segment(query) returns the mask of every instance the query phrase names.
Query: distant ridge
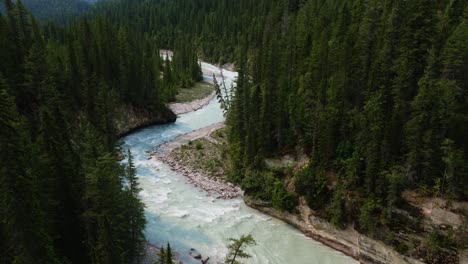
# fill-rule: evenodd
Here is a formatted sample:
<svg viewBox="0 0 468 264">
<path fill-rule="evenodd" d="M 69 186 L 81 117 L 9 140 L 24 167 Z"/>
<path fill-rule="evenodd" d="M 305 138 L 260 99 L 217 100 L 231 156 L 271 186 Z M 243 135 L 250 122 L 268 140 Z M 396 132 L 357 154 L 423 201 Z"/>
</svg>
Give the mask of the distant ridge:
<svg viewBox="0 0 468 264">
<path fill-rule="evenodd" d="M 22 2 L 29 11 L 31 11 L 36 18 L 43 21 L 53 21 L 61 23 L 65 22 L 69 19 L 77 16 L 85 12 L 90 8 L 93 3 L 97 2 L 97 0 L 21 0 Z M 5 15 L 5 8 L 2 0 L 0 3 L 0 12 Z"/>
</svg>

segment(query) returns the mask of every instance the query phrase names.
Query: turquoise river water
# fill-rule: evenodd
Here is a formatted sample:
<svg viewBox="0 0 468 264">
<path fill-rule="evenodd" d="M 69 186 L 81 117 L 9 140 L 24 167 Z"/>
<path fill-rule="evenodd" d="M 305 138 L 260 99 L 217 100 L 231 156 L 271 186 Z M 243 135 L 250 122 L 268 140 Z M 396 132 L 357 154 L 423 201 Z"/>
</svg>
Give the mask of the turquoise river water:
<svg viewBox="0 0 468 264">
<path fill-rule="evenodd" d="M 174 124 L 154 126 L 142 129 L 123 138 L 125 148 L 130 148 L 135 157 L 135 162 L 140 185 L 143 189 L 140 195 L 146 206 L 145 214 L 148 222 L 145 234 L 149 242 L 157 246 L 164 245 L 169 241 L 183 263 L 201 263 L 188 256 L 189 248 L 195 248 L 204 256 L 210 256 L 210 263 L 221 263 L 227 252 L 226 246 L 229 237 L 238 237 L 243 234 L 252 234 L 257 241 L 257 245 L 249 248 L 249 252 L 253 257 L 243 263 L 278 264 L 325 264 L 356 263 L 356 261 L 305 236 L 296 229 L 285 223 L 246 206 L 241 198 L 229 200 L 217 200 L 189 184 L 184 176 L 171 170 L 164 164 L 158 161 L 148 159 L 147 151 L 153 151 L 156 147 L 181 135 L 210 125 L 224 120 L 218 101 L 214 99 L 205 107 L 197 111 L 181 115 Z M 217 67 L 206 63 L 202 63 L 205 80 L 210 80 L 213 73 L 218 75 L 220 71 Z M 235 81 L 237 73 L 223 70 L 228 87 Z"/>
</svg>

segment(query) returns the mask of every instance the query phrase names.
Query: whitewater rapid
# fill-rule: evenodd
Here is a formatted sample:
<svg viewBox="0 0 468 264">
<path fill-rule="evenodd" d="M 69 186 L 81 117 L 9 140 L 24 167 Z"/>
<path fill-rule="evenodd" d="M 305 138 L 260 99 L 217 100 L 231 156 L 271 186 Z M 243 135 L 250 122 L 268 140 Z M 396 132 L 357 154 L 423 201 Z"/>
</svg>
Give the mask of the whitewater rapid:
<svg viewBox="0 0 468 264">
<path fill-rule="evenodd" d="M 148 152 L 153 151 L 160 145 L 181 135 L 225 120 L 219 104 L 215 98 L 207 106 L 200 110 L 180 115 L 176 122 L 172 124 L 154 126 L 142 129 L 123 138 L 123 149 L 130 148 L 134 156 L 139 182 L 142 189 L 140 195 L 146 207 L 145 212 L 147 223 L 145 234 L 148 241 L 152 244 L 158 246 L 165 245 L 168 241 L 184 263 L 201 263 L 188 256 L 189 249 L 194 248 L 204 256 L 210 256 L 210 263 L 221 263 L 227 252 L 226 246 L 230 237 L 236 238 L 244 234 L 252 234 L 258 243 L 247 251 L 254 257 L 242 263 L 279 264 L 324 264 L 357 263 L 356 261 L 305 236 L 301 232 L 277 219 L 273 218 L 246 206 L 241 198 L 230 200 L 217 200 L 189 184 L 186 178 L 180 174 L 170 170 L 168 166 L 158 161 L 148 159 Z M 211 81 L 213 72 L 219 76 L 220 70 L 215 66 L 202 62 L 202 67 L 205 80 Z M 227 86 L 233 84 L 237 76 L 236 72 L 223 70 Z"/>
</svg>

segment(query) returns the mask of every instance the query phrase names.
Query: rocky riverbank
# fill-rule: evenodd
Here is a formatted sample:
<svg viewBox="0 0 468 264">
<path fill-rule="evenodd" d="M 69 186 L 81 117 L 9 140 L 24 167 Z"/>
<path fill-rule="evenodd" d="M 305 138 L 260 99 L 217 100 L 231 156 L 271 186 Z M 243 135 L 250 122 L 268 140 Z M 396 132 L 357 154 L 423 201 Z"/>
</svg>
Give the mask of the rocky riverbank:
<svg viewBox="0 0 468 264">
<path fill-rule="evenodd" d="M 218 139 L 212 137 L 213 133 L 224 126 L 223 122 L 212 125 L 178 137 L 172 141 L 160 146 L 157 152 L 150 154 L 152 158 L 160 160 L 171 167 L 171 169 L 180 173 L 187 177 L 192 185 L 199 188 L 218 199 L 231 199 L 242 195 L 243 193 L 240 187 L 228 182 L 222 177 L 218 177 L 227 173 L 223 170 L 215 170 L 221 167 L 220 164 L 221 155 L 209 151 L 217 148 L 215 145 L 220 143 Z M 208 165 L 213 165 L 214 170 L 207 169 Z M 207 166 L 203 166 L 206 162 Z"/>
<path fill-rule="evenodd" d="M 200 189 L 208 193 L 208 194 L 216 197 L 216 199 L 232 199 L 242 195 L 242 190 L 237 186 L 233 184 L 218 178 L 210 178 L 205 174 L 188 167 L 178 161 L 174 159 L 169 156 L 162 154 L 153 154 L 152 157 L 157 159 L 161 161 L 170 166 L 172 170 L 180 173 L 189 179 L 189 183 L 195 187 Z"/>
</svg>

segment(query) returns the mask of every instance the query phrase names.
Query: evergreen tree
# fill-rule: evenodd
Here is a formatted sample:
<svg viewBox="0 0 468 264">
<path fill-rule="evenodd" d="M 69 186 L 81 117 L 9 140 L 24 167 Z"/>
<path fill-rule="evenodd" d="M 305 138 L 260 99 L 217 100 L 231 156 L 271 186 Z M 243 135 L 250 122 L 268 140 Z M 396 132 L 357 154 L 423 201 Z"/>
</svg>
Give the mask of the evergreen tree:
<svg viewBox="0 0 468 264">
<path fill-rule="evenodd" d="M 125 171 L 115 159 L 116 134 L 115 127 L 115 109 L 128 103 L 156 112 L 165 110 L 158 101 L 153 104 L 154 97 L 148 98 L 140 94 L 149 89 L 163 89 L 154 85 L 154 74 L 143 74 L 141 68 L 132 66 L 126 70 L 130 76 L 146 78 L 146 86 L 126 102 L 110 87 L 116 87 L 116 69 L 104 65 L 112 65 L 120 60 L 117 54 L 104 53 L 113 43 L 113 39 L 98 34 L 99 30 L 114 32 L 118 31 L 101 20 L 82 21 L 65 28 L 49 26 L 47 35 L 43 33 L 45 27 L 38 25 L 19 0 L 15 3 L 6 0 L 7 19 L 0 15 L 0 73 L 0 115 L 1 137 L 0 144 L 2 163 L 0 167 L 0 200 L 1 208 L 0 229 L 2 246 L 0 263 L 128 263 L 141 255 L 144 244 L 143 232 L 145 225 L 143 205 L 137 194 L 139 189 L 134 170 Z M 127 45 L 144 42 L 151 46 L 143 37 L 127 38 Z M 142 51 L 129 50 L 128 58 L 136 58 L 143 55 Z M 129 178 L 133 184 L 130 191 L 125 183 Z"/>
<path fill-rule="evenodd" d="M 143 232 L 146 224 L 146 220 L 144 217 L 144 205 L 139 198 L 139 194 L 141 190 L 139 186 L 138 180 L 136 176 L 136 169 L 133 162 L 133 157 L 129 149 L 128 151 L 128 163 L 125 174 L 126 175 L 128 199 L 128 216 L 130 232 L 130 237 L 128 246 L 130 250 L 130 256 L 139 258 L 143 253 L 142 249 L 144 248 L 145 242 L 145 238 Z M 169 252 L 169 246 L 168 249 Z"/>
<path fill-rule="evenodd" d="M 244 236 L 244 235 L 237 239 L 230 238 L 231 244 L 228 245 L 228 249 L 229 251 L 225 261 L 230 264 L 238 264 L 242 263 L 237 260 L 239 258 L 248 258 L 252 257 L 247 253 L 246 254 L 245 250 L 248 246 L 255 245 L 256 243 L 253 237 L 250 235 Z"/>
<path fill-rule="evenodd" d="M 169 243 L 167 244 L 166 259 L 165 264 L 174 264 L 173 256 L 171 248 Z"/>
</svg>

